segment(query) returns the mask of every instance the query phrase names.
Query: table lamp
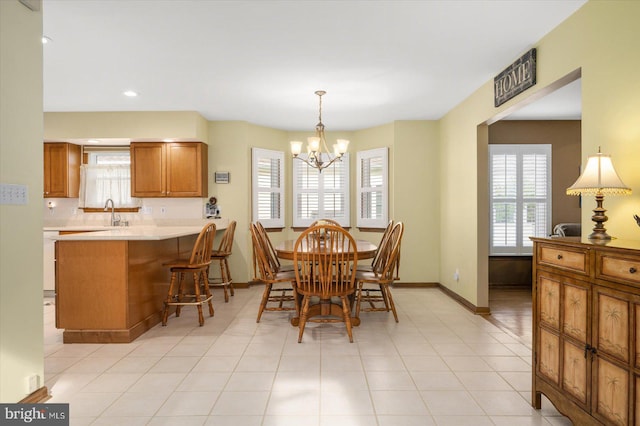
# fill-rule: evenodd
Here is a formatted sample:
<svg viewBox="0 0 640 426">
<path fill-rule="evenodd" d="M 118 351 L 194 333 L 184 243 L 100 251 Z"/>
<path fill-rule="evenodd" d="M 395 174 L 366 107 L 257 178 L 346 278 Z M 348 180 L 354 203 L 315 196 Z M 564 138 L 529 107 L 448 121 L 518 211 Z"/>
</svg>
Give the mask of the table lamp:
<svg viewBox="0 0 640 426">
<path fill-rule="evenodd" d="M 607 233 L 603 224 L 608 218 L 605 214 L 606 210 L 603 206 L 604 195 L 630 195 L 632 191 L 620 179 L 613 166 L 610 156 L 602 154 L 599 147 L 597 155 L 588 157 L 587 164 L 583 172 L 573 185 L 567 188 L 566 193 L 572 195 L 595 194 L 597 206 L 593 211 L 592 219 L 596 224 L 588 238 L 595 240 L 609 240 L 612 238 Z"/>
</svg>

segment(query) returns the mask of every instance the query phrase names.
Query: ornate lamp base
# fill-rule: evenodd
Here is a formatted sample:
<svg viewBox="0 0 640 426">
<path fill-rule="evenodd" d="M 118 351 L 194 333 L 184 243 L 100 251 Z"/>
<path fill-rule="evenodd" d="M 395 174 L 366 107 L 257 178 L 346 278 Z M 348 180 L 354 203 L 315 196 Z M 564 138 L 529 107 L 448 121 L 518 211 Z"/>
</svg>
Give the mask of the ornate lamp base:
<svg viewBox="0 0 640 426">
<path fill-rule="evenodd" d="M 603 206 L 604 195 L 602 193 L 598 192 L 596 196 L 597 207 L 593 210 L 594 214 L 592 217 L 592 221 L 596 222 L 596 226 L 593 228 L 593 232 L 589 235 L 588 239 L 599 240 L 611 240 L 612 237 L 606 233 L 606 229 L 603 224 L 609 219 L 605 214 L 606 210 Z"/>
</svg>

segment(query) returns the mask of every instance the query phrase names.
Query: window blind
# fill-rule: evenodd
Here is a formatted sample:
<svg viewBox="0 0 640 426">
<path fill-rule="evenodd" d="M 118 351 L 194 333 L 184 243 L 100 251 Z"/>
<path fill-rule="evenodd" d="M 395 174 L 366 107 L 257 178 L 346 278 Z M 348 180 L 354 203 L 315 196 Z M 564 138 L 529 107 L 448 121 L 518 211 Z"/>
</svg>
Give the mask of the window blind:
<svg viewBox="0 0 640 426">
<path fill-rule="evenodd" d="M 349 213 L 349 157 L 347 152 L 343 157 L 321 172 L 302 161 L 293 159 L 293 227 L 306 227 L 319 218 L 330 218 L 336 220 L 343 226 L 350 226 Z M 306 154 L 301 154 L 300 157 L 306 158 Z"/>
<path fill-rule="evenodd" d="M 358 203 L 358 227 L 383 228 L 387 226 L 388 220 L 388 148 L 380 148 L 371 150 L 358 152 L 357 157 L 358 171 L 357 169 Z"/>
<path fill-rule="evenodd" d="M 259 221 L 266 227 L 284 227 L 284 172 L 283 168 L 284 160 L 284 152 L 280 151 L 275 151 L 258 148 L 252 148 L 252 221 Z"/>
</svg>

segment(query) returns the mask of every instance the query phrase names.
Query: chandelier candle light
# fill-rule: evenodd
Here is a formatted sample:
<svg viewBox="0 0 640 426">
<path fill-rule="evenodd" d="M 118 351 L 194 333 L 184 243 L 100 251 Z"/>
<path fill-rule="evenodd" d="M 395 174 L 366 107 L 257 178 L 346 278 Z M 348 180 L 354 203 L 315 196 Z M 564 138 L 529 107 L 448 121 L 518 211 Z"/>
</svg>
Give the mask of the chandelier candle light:
<svg viewBox="0 0 640 426">
<path fill-rule="evenodd" d="M 319 172 L 333 164 L 336 160 L 340 160 L 347 151 L 349 141 L 344 139 L 337 139 L 336 144 L 333 145 L 333 154 L 329 150 L 326 143 L 324 132 L 324 126 L 322 122 L 322 97 L 327 92 L 320 90 L 315 92 L 319 99 L 319 121 L 315 128 L 316 132 L 314 137 L 309 137 L 307 148 L 308 158 L 306 159 L 299 157 L 302 149 L 303 142 L 299 141 L 291 141 L 291 152 L 294 158 L 304 161 L 311 167 L 317 168 Z"/>
<path fill-rule="evenodd" d="M 595 240 L 610 240 L 612 237 L 607 234 L 603 224 L 608 218 L 605 214 L 606 210 L 603 206 L 604 195 L 630 195 L 632 192 L 621 180 L 613 166 L 610 156 L 601 154 L 600 147 L 597 155 L 589 157 L 584 171 L 574 184 L 565 191 L 569 195 L 595 194 L 597 206 L 593 211 L 592 220 L 597 224 L 588 238 Z"/>
</svg>

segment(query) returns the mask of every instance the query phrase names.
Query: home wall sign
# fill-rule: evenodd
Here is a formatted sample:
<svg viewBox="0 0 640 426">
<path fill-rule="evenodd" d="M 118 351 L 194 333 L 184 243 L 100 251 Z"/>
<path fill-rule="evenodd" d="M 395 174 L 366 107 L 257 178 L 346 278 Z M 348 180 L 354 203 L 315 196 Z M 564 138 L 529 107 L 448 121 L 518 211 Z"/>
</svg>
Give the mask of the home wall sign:
<svg viewBox="0 0 640 426">
<path fill-rule="evenodd" d="M 494 106 L 497 107 L 536 84 L 536 49 L 534 48 L 523 55 L 517 60 L 494 78 Z"/>
</svg>

